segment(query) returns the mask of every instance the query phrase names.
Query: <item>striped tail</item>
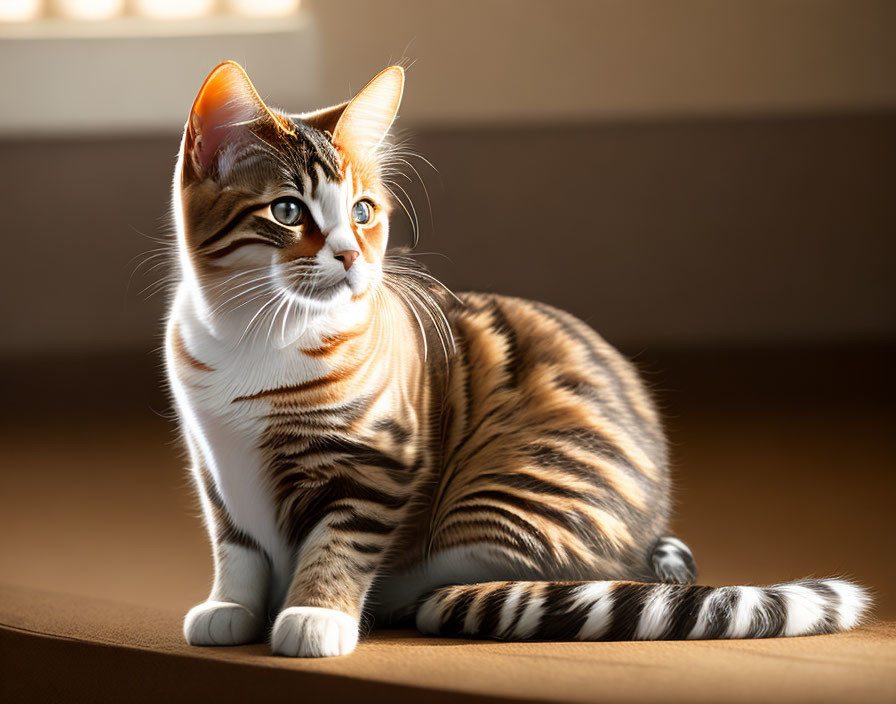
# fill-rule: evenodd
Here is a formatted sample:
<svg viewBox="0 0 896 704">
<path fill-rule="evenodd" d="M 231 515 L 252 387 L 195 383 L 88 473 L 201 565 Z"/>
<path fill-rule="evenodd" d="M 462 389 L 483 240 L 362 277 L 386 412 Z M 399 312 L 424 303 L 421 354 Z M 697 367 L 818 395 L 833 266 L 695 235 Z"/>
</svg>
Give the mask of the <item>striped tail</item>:
<svg viewBox="0 0 896 704">
<path fill-rule="evenodd" d="M 452 636 L 470 636 L 512 641 L 606 641 L 759 638 L 821 634 L 850 629 L 860 624 L 871 603 L 866 589 L 848 581 L 836 579 L 811 579 L 764 587 L 748 586 L 713 587 L 690 585 L 640 583 L 621 581 L 568 582 L 495 582 L 442 587 L 426 595 L 420 603 L 416 618 L 418 629 L 425 633 Z"/>
</svg>

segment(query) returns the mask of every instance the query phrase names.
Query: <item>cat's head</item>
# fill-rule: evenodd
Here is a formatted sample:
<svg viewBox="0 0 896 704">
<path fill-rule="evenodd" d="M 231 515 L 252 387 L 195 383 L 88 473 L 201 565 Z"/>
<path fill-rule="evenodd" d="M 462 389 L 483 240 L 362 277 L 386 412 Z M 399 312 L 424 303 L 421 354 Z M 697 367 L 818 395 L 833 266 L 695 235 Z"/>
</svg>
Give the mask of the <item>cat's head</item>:
<svg viewBox="0 0 896 704">
<path fill-rule="evenodd" d="M 206 299 L 210 310 L 225 311 L 241 304 L 252 310 L 276 297 L 282 303 L 317 314 L 364 298 L 380 282 L 388 235 L 389 193 L 383 182 L 383 143 L 398 110 L 404 86 L 404 72 L 398 65 L 383 70 L 349 102 L 312 113 L 290 115 L 266 106 L 239 65 L 227 61 L 213 70 L 198 93 L 187 122 L 175 180 L 175 207 L 182 269 Z"/>
</svg>

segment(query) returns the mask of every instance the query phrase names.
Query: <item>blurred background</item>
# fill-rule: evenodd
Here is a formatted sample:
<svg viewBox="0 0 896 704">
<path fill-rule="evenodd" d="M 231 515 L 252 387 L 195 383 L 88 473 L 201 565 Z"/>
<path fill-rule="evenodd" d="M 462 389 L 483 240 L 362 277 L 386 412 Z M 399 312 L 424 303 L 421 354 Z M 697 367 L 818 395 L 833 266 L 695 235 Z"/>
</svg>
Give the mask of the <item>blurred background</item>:
<svg viewBox="0 0 896 704">
<path fill-rule="evenodd" d="M 815 574 L 851 573 L 877 590 L 881 617 L 896 617 L 896 568 L 889 558 L 894 530 L 896 288 L 896 4 L 888 0 L 454 0 L 448 2 L 397 0 L 0 0 L 0 206 L 5 250 L 0 262 L 0 361 L 4 370 L 0 510 L 0 581 L 180 609 L 203 599 L 211 573 L 208 549 L 187 482 L 160 373 L 164 258 L 152 256 L 168 234 L 171 176 L 188 108 L 209 70 L 225 58 L 241 62 L 268 103 L 298 112 L 346 100 L 382 67 L 404 59 L 412 64 L 398 126 L 435 169 L 418 159 L 406 185 L 417 218 L 423 260 L 452 288 L 497 291 L 546 301 L 578 314 L 637 362 L 664 408 L 674 449 L 678 533 L 693 546 L 707 583 L 767 582 Z M 396 211 L 393 243 L 412 241 L 411 219 Z M 549 265 L 545 247 L 568 256 Z"/>
</svg>

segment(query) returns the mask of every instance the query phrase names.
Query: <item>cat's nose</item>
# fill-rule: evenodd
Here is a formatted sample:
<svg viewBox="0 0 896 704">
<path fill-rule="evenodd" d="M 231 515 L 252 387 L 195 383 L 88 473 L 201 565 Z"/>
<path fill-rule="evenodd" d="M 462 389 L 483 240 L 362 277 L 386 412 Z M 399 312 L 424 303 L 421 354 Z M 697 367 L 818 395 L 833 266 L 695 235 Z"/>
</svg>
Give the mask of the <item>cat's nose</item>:
<svg viewBox="0 0 896 704">
<path fill-rule="evenodd" d="M 341 261 L 346 271 L 348 271 L 360 254 L 360 252 L 353 250 L 345 250 L 335 254 L 334 258 Z"/>
</svg>

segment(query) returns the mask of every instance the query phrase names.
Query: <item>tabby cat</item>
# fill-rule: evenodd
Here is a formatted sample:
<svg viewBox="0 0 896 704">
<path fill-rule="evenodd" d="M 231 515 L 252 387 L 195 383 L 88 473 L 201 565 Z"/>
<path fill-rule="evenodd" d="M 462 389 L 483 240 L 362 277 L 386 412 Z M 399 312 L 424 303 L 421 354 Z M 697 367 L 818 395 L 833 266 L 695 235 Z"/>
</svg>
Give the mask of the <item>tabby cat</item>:
<svg viewBox="0 0 896 704">
<path fill-rule="evenodd" d="M 485 293 L 453 296 L 412 260 L 386 251 L 392 186 L 401 157 L 386 142 L 402 96 L 405 72 L 397 65 L 384 70 L 346 104 L 306 114 L 287 114 L 265 106 L 240 66 L 229 61 L 217 67 L 203 85 L 189 115 L 174 178 L 178 284 L 172 299 L 166 337 L 167 370 L 214 553 L 215 576 L 209 599 L 187 613 L 183 633 L 193 645 L 233 645 L 269 637 L 274 654 L 330 657 L 354 650 L 365 614 L 379 624 L 415 622 L 424 633 L 516 640 L 589 640 L 742 638 L 824 633 L 855 627 L 868 607 L 866 592 L 850 582 L 824 578 L 763 587 L 695 587 L 696 565 L 687 545 L 666 533 L 670 493 L 667 448 L 657 411 L 632 366 L 583 322 L 545 304 Z"/>
</svg>

